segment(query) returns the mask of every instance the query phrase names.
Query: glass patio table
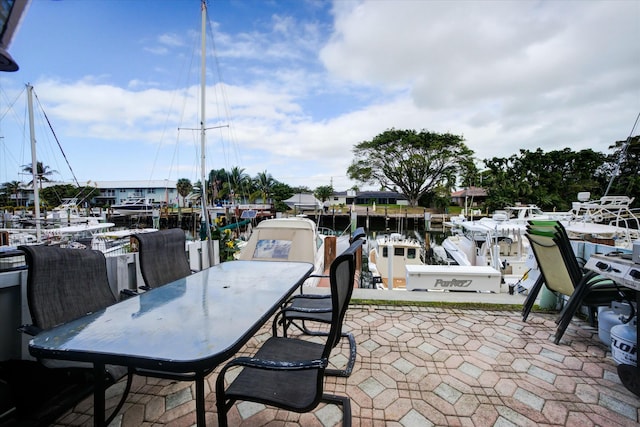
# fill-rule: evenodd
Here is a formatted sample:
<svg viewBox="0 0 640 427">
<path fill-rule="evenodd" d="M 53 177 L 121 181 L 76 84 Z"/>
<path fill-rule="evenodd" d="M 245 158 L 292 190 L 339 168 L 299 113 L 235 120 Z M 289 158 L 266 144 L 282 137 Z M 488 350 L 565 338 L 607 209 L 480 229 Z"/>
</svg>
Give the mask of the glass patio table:
<svg viewBox="0 0 640 427">
<path fill-rule="evenodd" d="M 173 374 L 192 374 L 196 385 L 196 403 L 197 425 L 205 426 L 204 379 L 215 367 L 235 354 L 277 310 L 284 301 L 300 286 L 313 270 L 313 264 L 300 262 L 248 261 L 229 261 L 212 267 L 67 323 L 40 333 L 30 341 L 29 350 L 34 357 L 93 363 L 95 373 L 94 404 L 94 425 L 104 425 L 105 399 L 104 368 L 106 364 L 126 366 L 131 369 L 158 371 Z"/>
</svg>

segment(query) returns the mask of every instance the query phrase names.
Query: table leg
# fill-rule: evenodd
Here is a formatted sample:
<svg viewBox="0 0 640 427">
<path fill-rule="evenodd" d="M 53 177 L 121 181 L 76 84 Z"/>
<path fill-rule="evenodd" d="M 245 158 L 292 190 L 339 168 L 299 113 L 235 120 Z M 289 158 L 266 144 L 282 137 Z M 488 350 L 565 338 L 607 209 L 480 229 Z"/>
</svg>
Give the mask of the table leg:
<svg viewBox="0 0 640 427">
<path fill-rule="evenodd" d="M 196 395 L 196 405 L 197 427 L 206 427 L 205 414 L 204 375 L 202 372 L 198 372 L 195 379 Z"/>
<path fill-rule="evenodd" d="M 94 426 L 101 427 L 105 425 L 105 367 L 104 363 L 95 362 L 94 365 Z"/>
</svg>

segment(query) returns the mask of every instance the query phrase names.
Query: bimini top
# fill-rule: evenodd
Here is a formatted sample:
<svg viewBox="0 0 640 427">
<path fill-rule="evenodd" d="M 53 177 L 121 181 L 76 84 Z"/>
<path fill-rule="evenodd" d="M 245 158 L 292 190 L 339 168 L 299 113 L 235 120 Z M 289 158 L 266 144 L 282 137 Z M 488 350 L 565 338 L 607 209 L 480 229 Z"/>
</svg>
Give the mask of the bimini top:
<svg viewBox="0 0 640 427">
<path fill-rule="evenodd" d="M 292 218 L 282 218 L 265 220 L 261 222 L 254 228 L 247 244 L 242 250 L 239 257 L 240 260 L 298 261 L 314 263 L 317 249 L 315 223 L 307 218 L 296 217 Z"/>
</svg>

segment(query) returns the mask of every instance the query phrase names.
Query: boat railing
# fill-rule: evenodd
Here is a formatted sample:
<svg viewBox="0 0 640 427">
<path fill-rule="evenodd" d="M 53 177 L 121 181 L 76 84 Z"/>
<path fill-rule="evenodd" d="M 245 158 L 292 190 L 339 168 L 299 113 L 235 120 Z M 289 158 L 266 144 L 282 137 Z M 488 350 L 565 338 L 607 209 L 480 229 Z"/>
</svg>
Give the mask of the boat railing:
<svg viewBox="0 0 640 427">
<path fill-rule="evenodd" d="M 0 250 L 0 273 L 16 271 L 25 270 L 27 269 L 25 257 L 23 252 L 17 249 L 13 248 L 8 248 Z"/>
</svg>

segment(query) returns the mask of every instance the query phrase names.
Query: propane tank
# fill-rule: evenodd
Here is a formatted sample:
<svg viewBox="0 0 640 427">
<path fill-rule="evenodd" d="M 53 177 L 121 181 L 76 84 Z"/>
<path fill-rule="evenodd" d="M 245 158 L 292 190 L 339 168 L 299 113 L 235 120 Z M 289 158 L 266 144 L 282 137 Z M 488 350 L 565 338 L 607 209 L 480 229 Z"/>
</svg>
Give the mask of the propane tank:
<svg viewBox="0 0 640 427">
<path fill-rule="evenodd" d="M 601 342 L 609 347 L 611 346 L 611 337 L 610 333 L 612 327 L 623 324 L 622 318 L 628 318 L 631 313 L 631 307 L 628 303 L 613 301 L 610 307 L 599 307 L 598 314 L 598 335 Z"/>
<path fill-rule="evenodd" d="M 623 364 L 637 366 L 637 316 L 627 323 L 615 326 L 611 329 L 611 346 L 612 356 L 616 364 Z"/>
</svg>

